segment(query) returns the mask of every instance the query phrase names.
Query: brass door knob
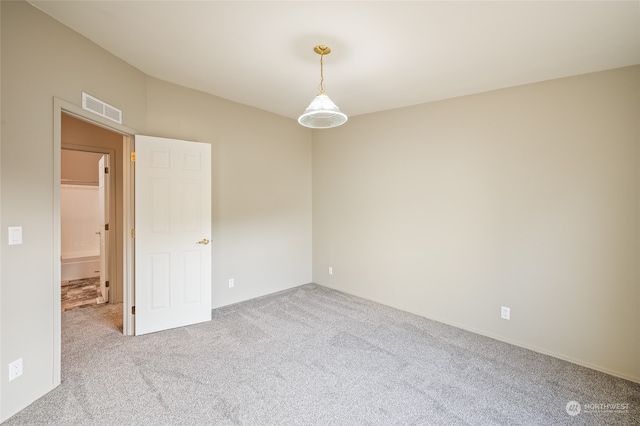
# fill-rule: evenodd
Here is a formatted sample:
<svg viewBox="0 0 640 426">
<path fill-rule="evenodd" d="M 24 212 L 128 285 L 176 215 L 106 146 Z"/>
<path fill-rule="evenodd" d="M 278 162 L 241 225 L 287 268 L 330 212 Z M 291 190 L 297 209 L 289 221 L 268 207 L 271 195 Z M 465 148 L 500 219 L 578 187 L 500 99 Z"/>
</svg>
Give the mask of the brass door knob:
<svg viewBox="0 0 640 426">
<path fill-rule="evenodd" d="M 209 244 L 210 241 L 209 240 L 205 238 L 205 239 L 202 240 L 197 243 L 197 244 L 201 244 L 205 245 Z"/>
</svg>

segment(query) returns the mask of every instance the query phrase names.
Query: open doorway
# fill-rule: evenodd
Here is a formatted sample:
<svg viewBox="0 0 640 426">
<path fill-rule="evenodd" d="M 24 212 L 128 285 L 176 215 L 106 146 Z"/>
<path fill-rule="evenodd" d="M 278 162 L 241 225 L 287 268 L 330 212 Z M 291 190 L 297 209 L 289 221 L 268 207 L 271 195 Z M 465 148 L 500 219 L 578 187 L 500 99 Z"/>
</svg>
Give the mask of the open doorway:
<svg viewBox="0 0 640 426">
<path fill-rule="evenodd" d="M 133 150 L 133 137 L 137 132 L 133 129 L 87 111 L 75 104 L 53 97 L 53 178 L 54 182 L 53 191 L 52 213 L 54 229 L 52 289 L 53 287 L 52 310 L 52 324 L 54 329 L 53 374 L 54 387 L 61 383 L 61 367 L 62 363 L 61 344 L 62 338 L 61 284 L 61 250 L 60 209 L 61 157 L 62 149 L 95 152 L 106 152 L 95 148 L 100 147 L 110 154 L 110 172 L 111 186 L 110 223 L 111 241 L 115 240 L 115 244 L 110 245 L 111 261 L 109 262 L 110 274 L 109 308 L 119 304 L 121 312 L 120 331 L 125 335 L 134 335 L 133 318 L 133 241 L 132 234 L 134 214 L 133 210 L 132 169 L 130 160 Z M 107 131 L 103 135 L 108 137 L 108 142 L 96 136 L 98 130 Z"/>
<path fill-rule="evenodd" d="M 109 302 L 109 266 L 110 262 L 109 249 L 109 222 L 110 190 L 109 167 L 110 153 L 82 151 L 63 149 L 61 153 L 61 270 L 61 310 L 65 311 Z"/>
<path fill-rule="evenodd" d="M 119 133 L 68 114 L 61 113 L 60 179 L 61 283 L 61 311 L 109 302 L 122 306 L 123 298 L 123 194 L 124 183 L 122 162 L 125 136 Z M 116 327 L 122 330 L 124 326 L 120 320 Z"/>
</svg>

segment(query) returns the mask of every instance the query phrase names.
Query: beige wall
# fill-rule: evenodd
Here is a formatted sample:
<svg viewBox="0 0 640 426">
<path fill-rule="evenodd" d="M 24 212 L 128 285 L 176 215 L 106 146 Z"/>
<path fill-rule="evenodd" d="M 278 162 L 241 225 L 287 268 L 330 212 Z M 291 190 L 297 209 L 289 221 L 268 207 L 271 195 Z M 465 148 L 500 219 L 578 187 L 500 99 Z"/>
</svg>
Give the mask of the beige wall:
<svg viewBox="0 0 640 426">
<path fill-rule="evenodd" d="M 639 205 L 639 129 L 640 66 L 550 81 L 353 118 L 345 127 L 313 134 L 313 280 L 319 283 L 448 323 L 625 377 L 640 382 Z M 500 319 L 500 306 L 511 307 L 511 321 Z"/>
<path fill-rule="evenodd" d="M 56 386 L 54 361 L 57 350 L 54 311 L 54 288 L 60 285 L 54 274 L 54 234 L 54 201 L 53 102 L 54 96 L 79 107 L 83 90 L 122 110 L 124 125 L 142 134 L 212 143 L 214 159 L 213 182 L 214 201 L 213 306 L 220 306 L 311 282 L 311 134 L 291 120 L 150 78 L 24 2 L 2 2 L 1 8 L 1 108 L 2 112 L 0 186 L 0 241 L 7 242 L 7 226 L 24 226 L 24 244 L 10 247 L 3 243 L 0 268 L 0 421 L 7 418 Z M 9 383 L 6 365 L 23 357 L 24 375 Z M 235 289 L 228 289 L 229 278 L 235 278 Z"/>
<path fill-rule="evenodd" d="M 68 183 L 92 184 L 97 187 L 99 178 L 98 163 L 103 154 L 99 153 L 63 149 L 61 153 L 61 179 L 64 181 L 75 181 Z M 120 137 L 120 146 L 122 137 Z"/>
</svg>

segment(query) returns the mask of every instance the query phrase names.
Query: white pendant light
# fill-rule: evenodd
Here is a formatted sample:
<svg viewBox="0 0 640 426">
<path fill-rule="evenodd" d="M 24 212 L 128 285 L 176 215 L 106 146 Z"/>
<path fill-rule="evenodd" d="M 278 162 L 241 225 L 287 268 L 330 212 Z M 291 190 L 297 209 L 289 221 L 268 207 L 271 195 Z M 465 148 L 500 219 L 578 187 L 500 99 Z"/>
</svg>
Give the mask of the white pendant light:
<svg viewBox="0 0 640 426">
<path fill-rule="evenodd" d="M 320 55 L 320 76 L 321 76 L 318 95 L 313 100 L 302 115 L 298 118 L 298 122 L 303 126 L 316 129 L 322 129 L 336 127 L 345 123 L 348 118 L 333 102 L 325 93 L 323 79 L 323 56 L 330 53 L 331 49 L 327 46 L 323 45 L 314 46 L 314 51 Z"/>
</svg>

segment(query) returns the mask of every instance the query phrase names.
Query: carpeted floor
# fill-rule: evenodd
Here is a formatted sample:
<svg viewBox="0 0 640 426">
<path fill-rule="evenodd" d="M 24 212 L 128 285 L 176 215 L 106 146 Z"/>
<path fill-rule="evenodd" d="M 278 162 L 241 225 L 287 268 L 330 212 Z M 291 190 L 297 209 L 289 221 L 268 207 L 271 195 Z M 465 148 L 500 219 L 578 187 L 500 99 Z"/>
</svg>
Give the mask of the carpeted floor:
<svg viewBox="0 0 640 426">
<path fill-rule="evenodd" d="M 122 337 L 121 306 L 110 304 L 63 312 L 62 360 L 62 385 L 7 421 L 6 425 L 441 425 L 640 425 L 640 385 L 319 286 L 311 284 L 215 310 L 211 322 L 138 337 Z"/>
</svg>

